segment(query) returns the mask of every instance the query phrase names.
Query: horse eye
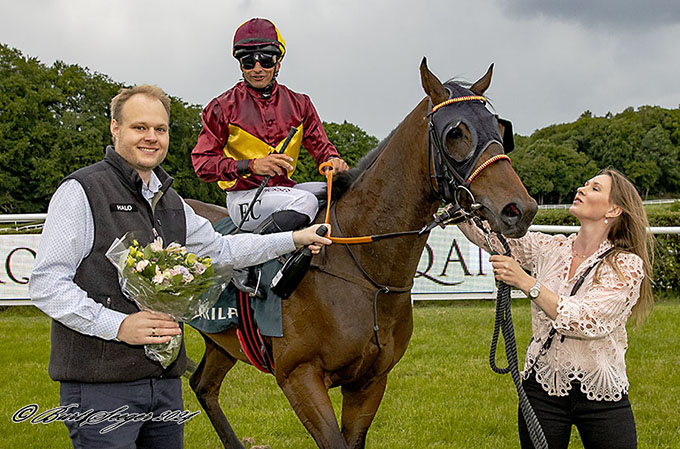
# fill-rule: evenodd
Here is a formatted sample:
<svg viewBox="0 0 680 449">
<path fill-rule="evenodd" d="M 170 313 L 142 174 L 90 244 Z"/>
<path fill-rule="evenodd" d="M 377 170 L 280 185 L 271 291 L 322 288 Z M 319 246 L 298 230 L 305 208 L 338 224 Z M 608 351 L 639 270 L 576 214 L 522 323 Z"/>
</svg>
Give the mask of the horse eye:
<svg viewBox="0 0 680 449">
<path fill-rule="evenodd" d="M 447 133 L 446 138 L 447 140 L 452 139 L 458 139 L 462 137 L 462 132 L 459 126 L 454 128 L 451 128 Z"/>
</svg>

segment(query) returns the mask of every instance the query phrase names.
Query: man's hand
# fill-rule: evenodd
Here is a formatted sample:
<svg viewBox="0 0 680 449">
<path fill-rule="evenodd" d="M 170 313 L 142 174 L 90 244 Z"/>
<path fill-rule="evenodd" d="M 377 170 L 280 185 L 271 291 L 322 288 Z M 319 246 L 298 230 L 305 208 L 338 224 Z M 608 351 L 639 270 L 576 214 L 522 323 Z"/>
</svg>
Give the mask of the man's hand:
<svg viewBox="0 0 680 449">
<path fill-rule="evenodd" d="M 349 167 L 348 166 L 344 160 L 340 158 L 335 157 L 328 160 L 328 161 L 331 165 L 335 174 L 338 174 L 349 169 Z"/>
<path fill-rule="evenodd" d="M 263 158 L 257 158 L 253 160 L 252 174 L 266 176 L 272 176 L 286 174 L 287 171 L 293 170 L 293 166 L 289 163 L 293 161 L 293 158 L 285 154 L 273 153 Z"/>
<path fill-rule="evenodd" d="M 133 345 L 164 343 L 169 342 L 172 335 L 177 335 L 182 334 L 178 324 L 169 315 L 150 311 L 141 311 L 127 316 L 120 325 L 117 336 L 118 340 Z"/>
<path fill-rule="evenodd" d="M 331 240 L 325 237 L 322 237 L 316 234 L 316 230 L 323 225 L 318 224 L 293 232 L 293 239 L 296 246 L 297 247 L 308 245 L 313 254 L 318 254 L 322 246 L 332 244 Z M 327 235 L 330 235 L 330 224 L 323 224 L 328 230 Z"/>
</svg>

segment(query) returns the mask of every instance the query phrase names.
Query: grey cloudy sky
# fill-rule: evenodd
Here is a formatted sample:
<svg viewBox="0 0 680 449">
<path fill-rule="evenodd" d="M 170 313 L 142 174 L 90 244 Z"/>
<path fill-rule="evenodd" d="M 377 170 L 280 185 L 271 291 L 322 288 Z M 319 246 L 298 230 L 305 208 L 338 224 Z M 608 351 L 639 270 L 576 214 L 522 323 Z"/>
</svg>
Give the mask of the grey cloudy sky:
<svg viewBox="0 0 680 449">
<path fill-rule="evenodd" d="M 483 74 L 491 62 L 495 63 L 494 77 L 488 95 L 500 115 L 513 121 L 516 132 L 525 135 L 550 124 L 574 121 L 585 109 L 599 115 L 648 104 L 677 109 L 680 102 L 680 2 L 676 0 L 347 0 L 226 0 L 222 1 L 136 0 L 0 0 L 0 41 L 50 65 L 57 59 L 83 66 L 127 84 L 152 83 L 190 103 L 203 105 L 234 84 L 241 76 L 236 62 L 229 53 L 235 27 L 251 17 L 266 17 L 274 21 L 288 44 L 279 80 L 295 90 L 309 94 L 324 121 L 350 121 L 379 138 L 385 137 L 423 97 L 418 70 L 419 61 L 426 55 L 431 70 L 443 80 L 455 77 L 474 81 Z"/>
</svg>

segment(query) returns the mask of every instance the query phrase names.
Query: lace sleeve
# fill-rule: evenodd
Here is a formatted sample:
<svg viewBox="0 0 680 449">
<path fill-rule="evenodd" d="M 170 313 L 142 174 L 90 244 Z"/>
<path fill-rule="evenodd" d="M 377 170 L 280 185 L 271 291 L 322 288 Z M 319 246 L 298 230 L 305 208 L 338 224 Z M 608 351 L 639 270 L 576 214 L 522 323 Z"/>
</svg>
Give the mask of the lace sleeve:
<svg viewBox="0 0 680 449">
<path fill-rule="evenodd" d="M 625 253 L 618 256 L 616 263 L 623 276 L 621 277 L 608 265 L 604 265 L 601 270 L 600 279 L 597 284 L 593 284 L 593 274 L 589 275 L 589 279 L 583 287 L 575 296 L 559 298 L 557 310 L 557 316 L 554 321 L 554 327 L 561 333 L 582 338 L 599 338 L 612 332 L 615 328 L 625 324 L 633 307 L 639 298 L 641 282 L 644 276 L 642 261 L 638 256 L 630 253 Z"/>
<path fill-rule="evenodd" d="M 513 259 L 517 260 L 522 267 L 535 273 L 536 262 L 538 257 L 545 252 L 559 240 L 564 240 L 565 236 L 559 235 L 555 236 L 537 232 L 529 232 L 521 238 L 508 238 L 507 241 L 510 248 Z M 478 227 L 471 223 L 466 222 L 457 225 L 469 241 L 490 253 L 487 243 L 482 232 Z M 503 246 L 495 233 L 491 233 L 489 237 L 494 251 L 500 254 L 505 253 Z"/>
</svg>

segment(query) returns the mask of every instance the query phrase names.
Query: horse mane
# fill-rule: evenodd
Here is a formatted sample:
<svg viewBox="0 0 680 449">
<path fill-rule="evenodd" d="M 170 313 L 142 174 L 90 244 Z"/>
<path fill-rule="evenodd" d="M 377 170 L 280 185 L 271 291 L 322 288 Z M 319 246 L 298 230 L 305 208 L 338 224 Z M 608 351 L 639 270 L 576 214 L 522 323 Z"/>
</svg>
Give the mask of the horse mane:
<svg viewBox="0 0 680 449">
<path fill-rule="evenodd" d="M 394 129 L 393 131 L 374 148 L 364 155 L 355 166 L 346 171 L 334 176 L 332 188 L 332 200 L 335 201 L 339 199 L 361 176 L 375 161 L 378 156 L 387 145 L 398 127 Z"/>
<path fill-rule="evenodd" d="M 399 125 L 389 133 L 390 134 L 364 156 L 359 161 L 355 166 L 346 171 L 341 173 L 334 177 L 332 189 L 332 202 L 340 199 L 344 193 L 348 190 L 375 161 L 384 148 L 389 142 L 400 125 Z M 469 89 L 474 83 L 462 79 L 458 79 L 454 77 L 446 81 L 446 83 L 454 83 L 464 88 Z M 494 108 L 487 96 L 487 105 L 493 110 Z"/>
</svg>

